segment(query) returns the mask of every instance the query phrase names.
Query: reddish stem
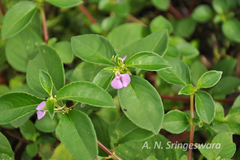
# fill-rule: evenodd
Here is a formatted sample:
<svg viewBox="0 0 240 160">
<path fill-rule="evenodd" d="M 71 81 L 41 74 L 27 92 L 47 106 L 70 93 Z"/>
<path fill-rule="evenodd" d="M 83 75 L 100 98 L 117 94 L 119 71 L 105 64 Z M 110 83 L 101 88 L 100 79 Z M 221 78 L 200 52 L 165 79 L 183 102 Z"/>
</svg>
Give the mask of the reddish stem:
<svg viewBox="0 0 240 160">
<path fill-rule="evenodd" d="M 114 154 L 106 147 L 100 142 L 97 140 L 97 142 L 98 146 L 102 149 L 109 155 L 116 160 L 123 160 Z"/>
<path fill-rule="evenodd" d="M 180 19 L 184 18 L 183 17 L 183 16 L 175 7 L 170 4 L 169 5 L 169 12 L 173 14 L 175 17 L 175 18 Z"/>
<path fill-rule="evenodd" d="M 91 14 L 85 7 L 83 4 L 78 5 L 79 8 L 84 15 L 93 23 L 98 23 L 98 22 Z"/>
<path fill-rule="evenodd" d="M 190 3 L 189 10 L 189 14 L 190 16 L 194 8 L 196 0 L 192 0 Z"/>
<path fill-rule="evenodd" d="M 48 36 L 48 32 L 46 24 L 46 18 L 45 13 L 43 9 L 40 9 L 41 16 L 42 20 L 42 26 L 43 30 L 44 38 L 45 43 L 48 44 L 48 38 L 49 40 Z"/>
<path fill-rule="evenodd" d="M 0 8 L 3 16 L 4 14 L 5 16 L 5 11 L 3 6 L 0 0 Z"/>
<path fill-rule="evenodd" d="M 14 138 L 19 139 L 17 140 L 30 144 L 33 142 L 28 141 L 24 138 L 22 138 L 10 132 L 11 131 L 4 130 L 7 134 Z"/>
</svg>

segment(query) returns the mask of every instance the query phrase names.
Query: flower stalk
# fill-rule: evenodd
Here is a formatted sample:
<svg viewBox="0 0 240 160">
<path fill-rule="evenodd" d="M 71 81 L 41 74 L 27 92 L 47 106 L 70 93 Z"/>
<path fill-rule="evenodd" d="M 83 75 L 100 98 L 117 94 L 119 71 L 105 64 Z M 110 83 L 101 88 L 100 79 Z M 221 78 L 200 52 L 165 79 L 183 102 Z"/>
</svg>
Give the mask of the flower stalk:
<svg viewBox="0 0 240 160">
<path fill-rule="evenodd" d="M 192 156 L 192 150 L 193 146 L 191 145 L 193 145 L 194 133 L 194 127 L 195 127 L 193 122 L 194 114 L 194 93 L 190 95 L 190 112 L 191 116 L 190 123 L 190 134 L 189 145 L 188 160 L 191 160 Z"/>
</svg>

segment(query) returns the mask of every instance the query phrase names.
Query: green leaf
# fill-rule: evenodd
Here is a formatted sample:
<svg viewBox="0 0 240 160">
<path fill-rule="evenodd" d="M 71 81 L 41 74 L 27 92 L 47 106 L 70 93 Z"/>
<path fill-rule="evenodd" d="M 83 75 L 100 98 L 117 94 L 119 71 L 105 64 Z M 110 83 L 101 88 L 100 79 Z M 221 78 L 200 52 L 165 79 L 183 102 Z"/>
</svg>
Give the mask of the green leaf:
<svg viewBox="0 0 240 160">
<path fill-rule="evenodd" d="M 153 5 L 161 10 L 167 11 L 166 10 L 168 9 L 170 2 L 170 0 L 152 0 Z"/>
<path fill-rule="evenodd" d="M 35 157 L 37 153 L 38 149 L 38 147 L 36 143 L 32 144 L 28 144 L 26 147 L 26 150 L 27 154 L 31 156 L 31 157 Z"/>
<path fill-rule="evenodd" d="M 95 84 L 88 82 L 73 82 L 63 87 L 57 94 L 56 99 L 59 100 L 72 100 L 77 101 L 91 105 L 98 107 L 115 108 L 115 106 L 114 102 L 112 98 L 106 91 Z"/>
<path fill-rule="evenodd" d="M 0 95 L 2 95 L 10 91 L 10 90 L 7 85 L 0 85 Z"/>
<path fill-rule="evenodd" d="M 38 52 L 38 47 L 42 42 L 42 40 L 39 34 L 30 26 L 26 27 L 26 28 L 16 35 L 8 39 L 7 43 L 6 44 L 6 56 L 7 60 L 12 67 L 17 70 L 22 72 L 26 72 L 27 71 L 27 67 L 28 61 L 34 58 Z"/>
<path fill-rule="evenodd" d="M 223 121 L 224 119 L 224 115 L 225 115 L 223 106 L 219 103 L 217 102 L 215 102 L 215 107 L 216 111 L 215 109 L 215 115 L 214 119 L 218 121 Z"/>
<path fill-rule="evenodd" d="M 55 48 L 59 55 L 63 63 L 68 64 L 72 63 L 73 59 L 74 59 L 74 55 L 71 47 L 71 43 L 67 41 L 62 41 L 60 42 L 59 42 L 53 45 L 54 49 Z"/>
<path fill-rule="evenodd" d="M 222 72 L 220 71 L 210 71 L 206 72 L 202 75 L 198 81 L 197 86 L 197 88 L 208 88 L 212 87 L 218 83 L 222 75 Z"/>
<path fill-rule="evenodd" d="M 151 156 L 147 157 L 147 159 L 145 160 L 157 160 L 154 156 Z"/>
<path fill-rule="evenodd" d="M 78 57 L 88 62 L 101 64 L 110 65 L 115 65 L 115 64 L 111 59 L 112 57 L 116 55 L 114 49 L 107 39 L 105 37 L 97 35 L 80 35 L 82 36 L 78 36 L 72 37 L 71 42 L 73 51 L 77 57 Z"/>
<path fill-rule="evenodd" d="M 236 145 L 237 144 L 233 143 L 232 137 L 232 133 L 230 132 L 223 132 L 225 133 L 221 133 L 214 137 L 212 141 L 212 144 L 220 144 L 220 148 L 215 147 L 214 149 L 213 147 L 213 151 L 216 153 L 216 157 L 220 156 L 222 160 L 223 158 L 228 159 L 232 158 L 232 157 L 234 154 L 236 150 Z"/>
<path fill-rule="evenodd" d="M 212 9 L 207 5 L 203 4 L 198 6 L 194 9 L 194 10 L 192 14 L 192 18 L 197 21 L 200 22 L 206 22 L 212 18 L 213 17 L 213 13 Z"/>
<path fill-rule="evenodd" d="M 70 81 L 71 79 L 71 82 L 78 81 L 88 81 L 92 82 L 94 78 L 97 74 L 99 72 L 105 67 L 103 66 L 102 66 L 86 62 L 82 62 L 78 65 L 77 65 L 73 71 Z"/>
<path fill-rule="evenodd" d="M 222 30 L 224 35 L 231 40 L 236 42 L 239 43 L 240 43 L 240 34 L 239 27 L 240 29 L 240 24 L 239 20 L 238 20 L 234 18 L 230 19 L 227 19 L 227 20 L 223 22 L 222 26 Z"/>
<path fill-rule="evenodd" d="M 35 126 L 38 130 L 43 132 L 48 133 L 54 132 L 56 128 L 58 123 L 58 119 L 55 117 L 52 119 L 49 114 L 45 114 L 44 117 L 39 120 L 37 119 L 35 122 Z"/>
<path fill-rule="evenodd" d="M 16 120 L 12 122 L 11 121 L 11 125 L 15 127 L 16 128 L 20 127 L 21 126 L 26 122 L 30 119 L 29 118 L 37 111 L 33 110 L 35 111 L 30 112 L 27 114 Z"/>
<path fill-rule="evenodd" d="M 121 17 L 127 17 L 131 10 L 130 6 L 128 2 L 129 1 L 120 1 L 116 2 L 113 6 L 113 8 L 112 8 L 114 12 L 116 15 L 116 16 Z"/>
<path fill-rule="evenodd" d="M 185 86 L 179 91 L 179 93 L 177 94 L 182 95 L 189 95 L 193 94 L 196 90 L 196 89 L 193 85 L 189 84 Z"/>
<path fill-rule="evenodd" d="M 224 77 L 219 81 L 217 85 L 215 85 L 212 89 L 211 87 L 210 93 L 215 96 L 216 95 L 222 95 L 229 94 L 233 92 L 234 92 L 234 88 L 240 85 L 240 79 L 236 77 L 231 76 L 227 76 L 225 77 Z M 226 85 L 227 84 L 229 85 Z"/>
<path fill-rule="evenodd" d="M 212 98 L 207 92 L 203 91 L 199 91 L 195 93 L 195 103 L 196 111 L 198 115 L 202 120 L 208 124 L 210 124 L 212 121 L 215 115 L 215 107 L 214 102 Z"/>
<path fill-rule="evenodd" d="M 132 141 L 142 141 L 151 137 L 154 136 L 154 133 L 151 132 L 140 128 L 138 127 L 134 124 L 125 116 L 123 116 L 118 123 L 116 127 L 115 133 L 118 135 L 118 139 L 117 143 L 118 145 L 124 143 Z"/>
<path fill-rule="evenodd" d="M 154 52 L 161 56 L 165 56 L 164 55 L 167 49 L 168 45 L 168 35 L 167 30 L 162 30 L 153 33 L 142 39 L 138 44 L 136 49 L 136 53 L 139 52 L 145 51 L 149 51 Z"/>
<path fill-rule="evenodd" d="M 175 46 L 171 45 L 169 45 L 167 50 L 164 56 L 169 56 L 175 58 L 179 58 L 180 56 L 180 54 L 178 50 Z"/>
<path fill-rule="evenodd" d="M 193 62 L 191 66 L 190 66 L 192 81 L 195 86 L 196 86 L 199 79 L 202 75 L 203 74 L 208 71 L 207 70 L 207 69 L 200 60 Z"/>
<path fill-rule="evenodd" d="M 150 24 L 150 28 L 151 32 L 156 32 L 160 30 L 166 29 L 168 30 L 168 34 L 170 34 L 173 30 L 173 28 L 171 24 L 167 19 L 160 15 L 161 16 L 158 16 L 152 20 Z"/>
<path fill-rule="evenodd" d="M 77 158 L 73 157 L 73 155 L 66 149 L 62 143 L 58 145 L 56 149 L 55 149 L 53 154 L 50 160 L 57 160 L 61 159 L 68 160 L 80 160 Z"/>
<path fill-rule="evenodd" d="M 235 100 L 231 108 L 231 109 L 238 110 L 240 111 L 240 96 L 238 96 Z"/>
<path fill-rule="evenodd" d="M 26 27 L 30 22 L 34 16 L 37 10 L 37 6 L 36 3 L 29 1 L 21 1 L 23 2 L 19 2 L 12 6 L 7 12 L 4 18 L 3 23 L 1 30 L 2 39 L 6 39 L 11 37 L 18 33 Z"/>
<path fill-rule="evenodd" d="M 232 122 L 235 123 L 240 124 L 240 111 L 238 111 L 240 110 L 230 109 L 227 115 L 224 119 L 224 121 L 232 123 Z"/>
<path fill-rule="evenodd" d="M 93 113 L 89 115 L 90 118 L 94 126 L 94 129 L 96 133 L 97 137 L 97 138 L 105 147 L 110 148 L 111 148 L 110 143 L 110 138 L 108 130 L 109 126 L 107 122 L 106 122 L 100 117 Z M 98 155 L 103 156 L 108 156 L 108 153 L 107 155 L 105 151 L 104 151 L 98 147 L 99 153 Z"/>
<path fill-rule="evenodd" d="M 60 58 L 57 53 L 52 47 L 46 45 L 42 45 L 40 46 L 39 47 L 39 53 L 33 60 L 29 61 L 27 71 L 27 82 L 30 88 L 35 91 L 39 93 L 40 93 L 42 98 L 44 98 L 49 95 L 48 94 L 43 88 L 40 82 L 39 78 L 39 74 L 40 70 L 42 70 L 46 72 L 51 76 L 53 83 L 53 95 L 55 95 L 58 90 L 64 86 L 65 82 L 64 72 L 63 65 Z"/>
<path fill-rule="evenodd" d="M 201 154 L 209 160 L 216 160 L 216 153 L 211 149 L 208 147 L 207 149 L 207 145 L 210 145 L 208 144 L 198 144 L 197 147 Z"/>
<path fill-rule="evenodd" d="M 69 152 L 75 156 L 82 159 L 95 159 L 97 156 L 98 151 L 97 146 L 97 140 L 93 125 L 89 117 L 80 111 L 76 110 L 71 110 L 70 109 L 69 114 L 63 114 L 61 118 L 59 124 L 57 128 L 58 135 L 60 136 L 60 140 L 64 145 Z"/>
<path fill-rule="evenodd" d="M 51 76 L 48 74 L 49 73 L 43 70 L 39 70 L 39 80 L 42 86 L 47 93 L 51 96 L 52 96 L 53 82 Z"/>
<path fill-rule="evenodd" d="M 193 46 L 189 43 L 181 43 L 177 45 L 177 49 L 178 49 L 181 55 L 182 56 L 188 58 L 190 58 L 195 57 L 199 55 L 199 51 Z"/>
<path fill-rule="evenodd" d="M 119 57 L 123 57 L 126 55 L 127 55 L 127 59 L 132 56 L 135 52 L 135 49 L 141 39 L 148 35 L 149 32 L 148 29 L 142 26 L 135 23 L 127 23 L 129 24 L 124 24 L 117 27 L 112 30 L 107 36 L 107 37 L 112 44 L 114 48 L 119 55 Z"/>
<path fill-rule="evenodd" d="M 83 1 L 81 0 L 66 0 L 68 1 L 64 0 L 59 0 L 61 1 L 57 0 L 45 0 L 48 2 L 52 4 L 53 5 L 57 6 L 58 7 L 62 7 L 67 8 L 76 6 L 81 3 L 83 3 Z"/>
<path fill-rule="evenodd" d="M 6 124 L 14 121 L 31 112 L 36 110 L 36 108 L 42 101 L 43 100 L 39 99 L 38 98 L 28 94 L 24 93 L 9 93 L 0 97 L 0 124 Z"/>
<path fill-rule="evenodd" d="M 196 26 L 196 22 L 191 18 L 184 18 L 186 19 L 179 20 L 177 23 L 175 28 L 174 29 L 174 33 L 178 36 L 185 38 L 187 38 L 191 36 L 194 31 Z"/>
<path fill-rule="evenodd" d="M 225 132 L 231 132 L 231 130 L 228 126 L 227 124 L 223 123 L 219 123 L 217 124 L 212 126 L 212 125 L 207 126 L 206 124 L 206 128 L 210 131 L 213 136 L 214 136 L 220 133 Z"/>
<path fill-rule="evenodd" d="M 12 150 L 11 146 L 7 138 L 0 132 L 0 143 L 1 141 L 0 150 L 0 159 L 7 160 L 13 160 L 14 158 L 14 154 Z"/>
<path fill-rule="evenodd" d="M 223 59 L 219 61 L 217 61 L 219 62 L 210 69 L 215 70 L 221 71 L 223 72 L 222 76 L 224 77 L 225 76 L 233 75 L 237 62 L 237 59 L 235 58 L 232 58 L 228 59 Z"/>
<path fill-rule="evenodd" d="M 94 78 L 92 82 L 97 85 L 106 90 L 109 86 L 114 76 L 113 68 L 105 68 L 101 70 Z"/>
<path fill-rule="evenodd" d="M 55 100 L 53 98 L 49 98 L 46 102 L 46 107 L 49 114 L 51 118 L 52 119 L 53 119 L 55 112 L 54 113 L 55 104 Z"/>
<path fill-rule="evenodd" d="M 174 84 L 184 85 L 184 86 L 191 83 L 190 72 L 188 66 L 182 61 L 174 58 L 168 57 L 164 57 L 168 62 L 168 63 L 172 65 L 172 68 L 169 68 L 158 71 L 157 72 L 161 78 L 162 78 L 169 83 Z"/>
<path fill-rule="evenodd" d="M 213 0 L 212 4 L 214 9 L 217 13 L 222 14 L 228 11 L 229 7 L 227 0 Z"/>
<path fill-rule="evenodd" d="M 189 125 L 188 119 L 186 114 L 180 111 L 176 110 L 171 110 L 173 111 L 169 111 L 164 117 L 163 124 L 163 129 L 164 129 L 171 133 L 176 134 L 182 133 L 182 132 L 186 130 Z"/>
<path fill-rule="evenodd" d="M 128 118 L 130 120 L 136 125 L 141 128 L 154 132 L 156 134 L 158 134 L 161 128 L 161 126 L 163 119 L 163 107 L 161 99 L 159 95 L 152 85 L 150 83 L 143 79 L 139 77 L 135 76 L 131 76 L 131 82 L 128 86 L 118 90 L 119 102 L 124 113 Z M 136 112 L 137 110 L 137 114 L 136 116 Z"/>
<path fill-rule="evenodd" d="M 137 142 L 131 142 L 122 144 L 116 148 L 116 155 L 119 155 L 122 159 L 131 160 L 141 160 L 146 159 L 150 155 L 155 157 L 159 160 L 167 160 L 167 159 L 171 160 L 175 160 L 177 159 L 176 152 L 175 152 L 173 144 L 161 134 L 159 134 L 145 141 Z"/>
<path fill-rule="evenodd" d="M 29 120 L 27 121 L 22 125 L 20 127 L 20 131 L 22 135 L 23 135 L 26 140 L 32 141 L 36 141 L 36 135 L 37 137 L 36 132 L 36 130 L 34 124 Z"/>
<path fill-rule="evenodd" d="M 171 66 L 167 61 L 157 54 L 153 52 L 148 51 L 145 51 L 135 54 L 126 61 L 125 65 L 129 67 L 139 68 L 139 69 L 155 71 L 160 70 L 167 68 L 171 68 Z"/>
</svg>

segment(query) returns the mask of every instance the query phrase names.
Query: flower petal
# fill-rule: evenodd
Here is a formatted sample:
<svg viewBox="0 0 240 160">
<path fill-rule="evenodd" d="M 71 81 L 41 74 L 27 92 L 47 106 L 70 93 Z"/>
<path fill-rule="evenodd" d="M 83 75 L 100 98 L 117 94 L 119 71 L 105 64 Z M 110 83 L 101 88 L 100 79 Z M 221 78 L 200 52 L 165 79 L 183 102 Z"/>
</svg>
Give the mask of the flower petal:
<svg viewBox="0 0 240 160">
<path fill-rule="evenodd" d="M 128 87 L 126 86 L 130 83 L 131 79 L 129 75 L 130 74 L 123 74 L 122 73 L 121 78 L 123 86 L 124 87 Z"/>
<path fill-rule="evenodd" d="M 44 101 L 42 102 L 37 106 L 36 110 L 44 110 L 42 108 L 46 106 L 46 102 Z"/>
<path fill-rule="evenodd" d="M 125 55 L 122 59 L 123 62 L 127 57 L 127 55 Z"/>
<path fill-rule="evenodd" d="M 124 86 L 123 85 L 120 79 L 116 76 L 114 76 L 116 77 L 112 80 L 111 85 L 114 89 L 120 89 Z"/>
<path fill-rule="evenodd" d="M 43 118 L 46 112 L 47 111 L 39 110 L 38 109 L 37 114 L 38 119 L 39 119 Z"/>
</svg>

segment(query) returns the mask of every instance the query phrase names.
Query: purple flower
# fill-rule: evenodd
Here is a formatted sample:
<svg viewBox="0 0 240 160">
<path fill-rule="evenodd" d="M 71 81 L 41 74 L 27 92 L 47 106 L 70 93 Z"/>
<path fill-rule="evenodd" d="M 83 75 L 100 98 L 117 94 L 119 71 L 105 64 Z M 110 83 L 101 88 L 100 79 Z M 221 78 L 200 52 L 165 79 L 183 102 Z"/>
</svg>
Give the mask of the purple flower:
<svg viewBox="0 0 240 160">
<path fill-rule="evenodd" d="M 45 101 L 41 102 L 37 107 L 36 109 L 37 111 L 38 109 L 37 114 L 38 119 L 39 119 L 43 118 L 46 112 L 46 111 L 42 108 L 46 106 L 46 102 Z"/>
<path fill-rule="evenodd" d="M 123 62 L 127 57 L 127 55 L 125 55 L 122 59 Z"/>
<path fill-rule="evenodd" d="M 120 89 L 124 87 L 128 87 L 127 86 L 130 82 L 131 80 L 129 75 L 127 74 L 118 74 L 118 76 L 117 74 L 113 80 L 112 79 L 111 86 L 115 89 Z"/>
</svg>

